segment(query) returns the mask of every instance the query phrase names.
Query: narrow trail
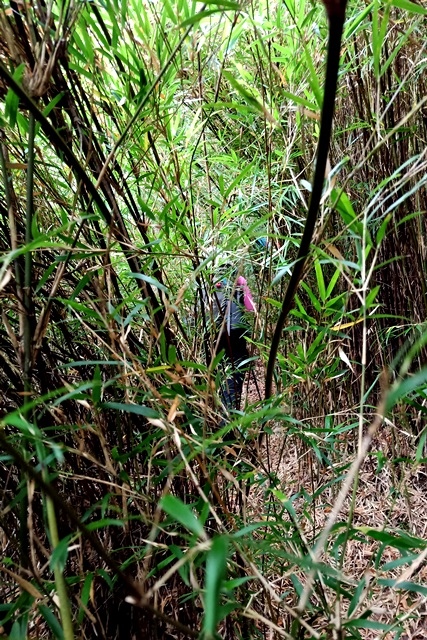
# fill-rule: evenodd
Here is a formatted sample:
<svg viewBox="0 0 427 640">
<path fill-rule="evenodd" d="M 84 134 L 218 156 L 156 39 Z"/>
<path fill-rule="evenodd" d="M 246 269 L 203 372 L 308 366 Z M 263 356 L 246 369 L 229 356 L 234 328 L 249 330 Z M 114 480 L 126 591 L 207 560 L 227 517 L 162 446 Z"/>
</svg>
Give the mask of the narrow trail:
<svg viewBox="0 0 427 640">
<path fill-rule="evenodd" d="M 265 365 L 259 357 L 253 364 L 251 369 L 248 373 L 244 382 L 242 402 L 242 407 L 248 407 L 258 402 L 264 398 L 265 392 Z"/>
</svg>

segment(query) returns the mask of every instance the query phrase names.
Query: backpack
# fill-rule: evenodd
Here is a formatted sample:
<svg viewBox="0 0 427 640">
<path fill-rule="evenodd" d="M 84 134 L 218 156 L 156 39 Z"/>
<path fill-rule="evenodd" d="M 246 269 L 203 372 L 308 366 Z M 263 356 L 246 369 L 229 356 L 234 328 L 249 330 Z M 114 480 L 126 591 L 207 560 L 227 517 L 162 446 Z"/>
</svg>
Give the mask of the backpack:
<svg viewBox="0 0 427 640">
<path fill-rule="evenodd" d="M 227 279 L 223 279 L 217 286 L 214 291 L 212 308 L 215 325 L 218 331 L 223 329 L 229 336 L 232 330 L 246 328 L 245 315 L 243 309 L 243 293 L 240 287 L 234 287 Z"/>
</svg>

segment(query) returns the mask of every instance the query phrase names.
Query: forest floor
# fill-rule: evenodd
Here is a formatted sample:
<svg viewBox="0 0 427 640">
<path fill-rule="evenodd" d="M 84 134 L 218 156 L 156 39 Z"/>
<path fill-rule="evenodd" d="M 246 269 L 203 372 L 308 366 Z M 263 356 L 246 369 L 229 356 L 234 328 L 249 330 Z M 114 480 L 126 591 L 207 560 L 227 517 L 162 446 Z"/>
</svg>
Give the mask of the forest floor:
<svg viewBox="0 0 427 640">
<path fill-rule="evenodd" d="M 400 640 L 419 640 L 427 638 L 427 597 L 400 589 L 381 586 L 378 580 L 393 579 L 427 586 L 427 549 L 419 549 L 419 559 L 402 565 L 389 565 L 403 556 L 405 551 L 379 541 L 367 534 L 368 530 L 379 533 L 398 530 L 423 538 L 427 537 L 427 515 L 426 502 L 427 476 L 425 465 L 411 465 L 409 461 L 414 457 L 414 435 L 386 420 L 372 443 L 371 449 L 360 470 L 353 502 L 352 491 L 347 497 L 335 521 L 345 523 L 350 519 L 354 535 L 348 540 L 342 565 L 343 587 L 347 584 L 352 586 L 352 592 L 363 578 L 366 585 L 357 608 L 351 616 L 359 619 L 364 611 L 370 611 L 368 618 L 387 624 L 396 619 L 403 620 L 404 634 L 400 635 Z M 279 479 L 285 496 L 316 496 L 308 506 L 306 497 L 299 497 L 292 503 L 299 517 L 300 532 L 306 541 L 314 541 L 323 529 L 332 511 L 342 482 L 335 483 L 336 471 L 322 463 L 297 435 L 288 436 L 285 425 L 278 423 L 273 427 L 273 434 L 267 437 L 261 454 L 262 462 Z M 244 401 L 247 408 L 263 397 L 265 369 L 258 360 L 246 382 Z M 344 435 L 336 445 L 336 466 L 353 461 L 357 445 L 351 438 Z M 391 640 L 396 637 L 394 632 L 385 633 L 378 630 L 358 629 L 363 640 Z M 337 604 L 335 594 L 325 589 L 325 594 L 329 597 L 331 612 L 344 618 L 349 603 L 343 599 Z M 265 499 L 260 490 L 259 495 L 253 494 L 248 509 L 260 517 L 265 513 Z M 329 547 L 322 557 L 323 562 L 337 567 L 337 559 Z M 275 588 L 283 592 L 292 586 L 288 578 L 280 586 L 275 575 Z M 295 606 L 295 601 L 289 601 L 289 606 Z M 301 574 L 301 583 L 306 581 Z M 396 461 L 396 450 L 400 454 Z"/>
</svg>

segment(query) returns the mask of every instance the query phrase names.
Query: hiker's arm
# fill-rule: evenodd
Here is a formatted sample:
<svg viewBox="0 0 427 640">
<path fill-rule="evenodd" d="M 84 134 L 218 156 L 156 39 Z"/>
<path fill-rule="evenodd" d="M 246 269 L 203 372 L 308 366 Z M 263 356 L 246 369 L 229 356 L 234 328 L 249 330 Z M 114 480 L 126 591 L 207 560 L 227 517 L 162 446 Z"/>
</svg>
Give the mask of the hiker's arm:
<svg viewBox="0 0 427 640">
<path fill-rule="evenodd" d="M 255 310 L 255 305 L 252 294 L 246 280 L 243 276 L 239 276 L 236 281 L 236 284 L 242 288 L 244 296 L 244 303 L 246 310 L 254 312 Z"/>
</svg>

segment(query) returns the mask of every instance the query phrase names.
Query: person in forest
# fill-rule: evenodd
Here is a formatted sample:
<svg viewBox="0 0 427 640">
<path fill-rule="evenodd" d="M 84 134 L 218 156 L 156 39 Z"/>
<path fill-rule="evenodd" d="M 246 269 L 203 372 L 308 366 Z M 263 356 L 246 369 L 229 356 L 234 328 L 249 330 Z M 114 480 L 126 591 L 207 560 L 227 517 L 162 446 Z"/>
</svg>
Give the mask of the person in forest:
<svg viewBox="0 0 427 640">
<path fill-rule="evenodd" d="M 249 328 L 245 312 L 255 312 L 255 306 L 251 292 L 246 280 L 242 275 L 232 279 L 224 278 L 215 284 L 212 300 L 212 306 L 211 310 L 215 326 L 214 356 L 224 350 L 227 365 L 231 366 L 231 372 L 221 387 L 221 393 L 224 404 L 229 409 L 239 409 L 246 370 L 243 363 L 248 360 L 249 355 L 246 338 Z"/>
</svg>

